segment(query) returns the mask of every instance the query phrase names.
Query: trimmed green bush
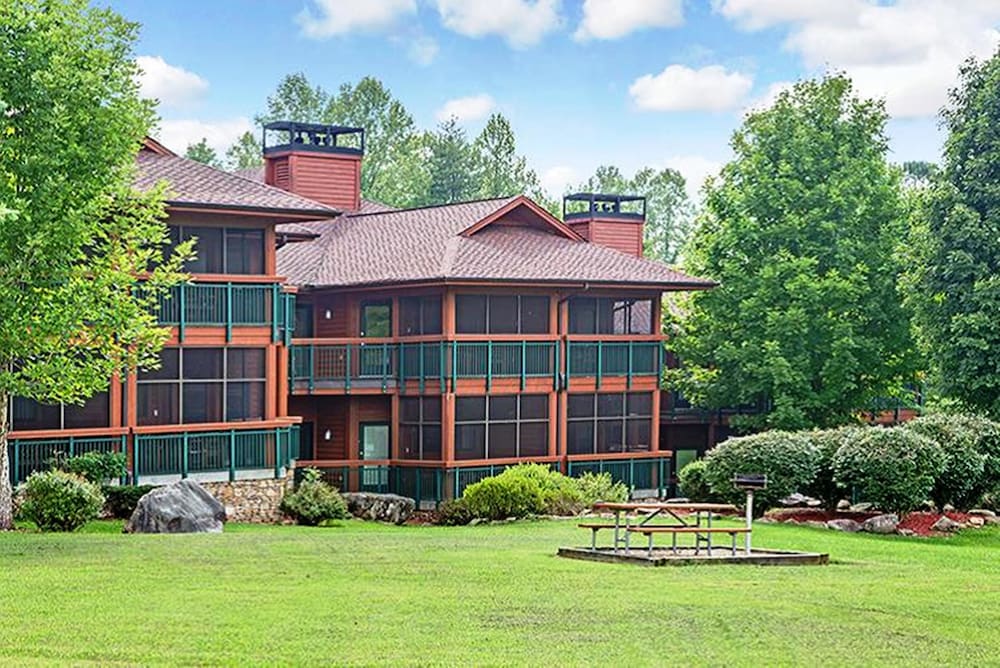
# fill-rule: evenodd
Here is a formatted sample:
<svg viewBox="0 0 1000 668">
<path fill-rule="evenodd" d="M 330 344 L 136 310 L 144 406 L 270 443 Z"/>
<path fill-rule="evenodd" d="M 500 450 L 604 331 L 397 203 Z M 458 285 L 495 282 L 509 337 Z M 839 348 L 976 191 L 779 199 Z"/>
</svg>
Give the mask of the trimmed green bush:
<svg viewBox="0 0 1000 668">
<path fill-rule="evenodd" d="M 944 464 L 931 492 L 931 497 L 939 509 L 948 503 L 959 508 L 969 508 L 978 500 L 983 479 L 986 456 L 976 450 L 977 438 L 975 433 L 966 422 L 945 414 L 935 414 L 917 418 L 906 423 L 903 428 L 925 436 L 936 442 L 942 449 L 944 456 Z"/>
<path fill-rule="evenodd" d="M 102 487 L 102 492 L 105 497 L 104 513 L 116 519 L 129 519 L 133 513 L 139 500 L 147 493 L 157 487 L 152 485 L 128 486 L 116 486 L 106 485 Z"/>
<path fill-rule="evenodd" d="M 35 523 L 43 531 L 74 531 L 88 522 L 97 518 L 105 500 L 99 488 L 94 484 L 75 474 L 57 470 L 33 473 L 19 489 L 20 503 L 20 516 Z"/>
<path fill-rule="evenodd" d="M 484 479 L 467 487 L 462 497 L 473 517 L 488 519 L 500 519 L 540 514 L 567 515 L 576 514 L 587 506 L 585 495 L 577 480 L 566 476 L 544 465 L 528 463 L 510 467 L 498 475 Z M 610 490 L 614 487 L 609 480 L 599 483 Z"/>
<path fill-rule="evenodd" d="M 835 509 L 838 502 L 850 492 L 837 483 L 834 477 L 833 463 L 835 454 L 844 443 L 854 438 L 858 438 L 863 432 L 872 427 L 858 426 L 846 426 L 832 429 L 801 432 L 811 442 L 815 449 L 817 458 L 817 470 L 812 482 L 807 485 L 803 493 L 814 498 L 821 500 L 827 509 Z"/>
<path fill-rule="evenodd" d="M 859 496 L 883 510 L 904 513 L 917 508 L 926 501 L 944 467 L 945 457 L 940 447 L 936 442 L 909 429 L 895 428 L 872 428 L 862 431 L 857 438 L 851 438 L 839 448 L 834 457 L 834 471 L 835 481 L 846 488 L 853 487 Z"/>
<path fill-rule="evenodd" d="M 985 417 L 973 415 L 952 415 L 951 419 L 966 429 L 974 437 L 974 446 L 977 452 L 984 456 L 983 474 L 977 489 L 973 492 L 973 496 L 978 497 L 990 492 L 996 493 L 1000 492 L 1000 424 Z"/>
<path fill-rule="evenodd" d="M 628 501 L 630 491 L 627 485 L 622 482 L 615 482 L 609 472 L 599 473 L 585 472 L 579 477 L 573 479 L 582 497 L 582 505 L 587 508 L 600 501 L 618 503 Z"/>
<path fill-rule="evenodd" d="M 705 476 L 713 494 L 724 500 L 734 503 L 743 503 L 746 497 L 745 492 L 734 488 L 732 482 L 734 475 L 755 473 L 768 475 L 767 489 L 756 491 L 754 513 L 762 514 L 779 500 L 795 492 L 805 489 L 814 479 L 818 466 L 818 458 L 815 447 L 804 434 L 781 431 L 770 431 L 748 436 L 730 438 L 709 451 L 705 458 L 706 465 Z"/>
<path fill-rule="evenodd" d="M 314 527 L 327 520 L 348 518 L 349 514 L 346 503 L 337 490 L 324 481 L 320 471 L 314 468 L 308 468 L 303 471 L 303 478 L 295 490 L 285 494 L 280 505 L 280 510 L 300 524 Z"/>
<path fill-rule="evenodd" d="M 467 503 L 461 498 L 458 499 L 446 500 L 439 505 L 436 515 L 436 523 L 440 525 L 451 526 L 459 526 L 469 524 L 474 517 L 468 507 Z"/>
<path fill-rule="evenodd" d="M 127 456 L 123 453 L 106 453 L 91 451 L 79 455 L 62 459 L 57 459 L 52 462 L 54 468 L 78 475 L 97 485 L 105 484 L 123 477 L 127 474 Z"/>
<path fill-rule="evenodd" d="M 707 463 L 702 458 L 688 463 L 678 474 L 678 485 L 680 495 L 689 499 L 694 502 L 711 502 L 717 500 L 717 496 L 712 493 L 710 484 L 706 478 Z"/>
</svg>

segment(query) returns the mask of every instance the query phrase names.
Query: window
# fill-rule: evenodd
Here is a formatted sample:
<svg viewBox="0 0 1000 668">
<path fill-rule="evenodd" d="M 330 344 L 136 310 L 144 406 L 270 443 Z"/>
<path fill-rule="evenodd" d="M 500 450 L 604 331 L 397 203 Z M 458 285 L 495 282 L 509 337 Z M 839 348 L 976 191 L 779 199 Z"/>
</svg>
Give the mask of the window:
<svg viewBox="0 0 1000 668">
<path fill-rule="evenodd" d="M 458 333 L 477 334 L 545 334 L 549 332 L 549 296 L 497 295 L 457 295 L 456 300 L 456 329 Z"/>
<path fill-rule="evenodd" d="M 14 397 L 11 407 L 11 430 L 70 429 L 110 427 L 110 401 L 108 392 L 104 391 L 94 395 L 82 405 L 50 404 L 42 404 L 34 400 L 21 397 Z"/>
<path fill-rule="evenodd" d="M 653 334 L 652 314 L 653 304 L 652 299 L 629 299 L 625 300 L 610 298 L 573 297 L 569 301 L 569 329 L 571 334 Z"/>
<path fill-rule="evenodd" d="M 421 460 L 441 460 L 441 401 L 440 397 L 427 397 L 423 398 L 400 398 L 400 455 L 402 459 Z"/>
<path fill-rule="evenodd" d="M 175 246 L 181 242 L 196 237 L 196 258 L 188 263 L 184 269 L 192 273 L 225 274 L 264 274 L 265 247 L 264 242 L 264 231 L 260 229 L 237 229 L 210 227 L 180 226 L 170 226 L 171 246 Z"/>
<path fill-rule="evenodd" d="M 513 395 L 509 396 L 466 397 L 456 397 L 455 453 L 456 459 L 484 459 L 544 456 L 548 454 L 548 428 L 549 404 L 547 395 Z"/>
<path fill-rule="evenodd" d="M 567 444 L 568 454 L 599 454 L 621 452 L 644 452 L 650 450 L 652 415 L 652 393 L 603 393 L 599 394 L 572 394 L 568 396 L 567 413 Z"/>
<path fill-rule="evenodd" d="M 404 297 L 399 299 L 400 319 L 400 336 L 432 335 L 442 333 L 442 302 L 440 296 L 429 296 L 427 297 Z"/>
<path fill-rule="evenodd" d="M 264 348 L 168 348 L 161 351 L 161 369 L 139 373 L 137 384 L 138 423 L 142 425 L 185 424 L 263 420 L 266 382 L 265 353 Z"/>
</svg>

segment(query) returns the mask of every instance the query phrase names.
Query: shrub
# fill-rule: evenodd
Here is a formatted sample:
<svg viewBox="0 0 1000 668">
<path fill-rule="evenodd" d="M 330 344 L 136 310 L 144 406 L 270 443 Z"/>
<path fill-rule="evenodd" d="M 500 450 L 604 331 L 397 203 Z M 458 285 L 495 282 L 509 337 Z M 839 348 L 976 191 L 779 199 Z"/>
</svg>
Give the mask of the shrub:
<svg viewBox="0 0 1000 668">
<path fill-rule="evenodd" d="M 585 472 L 580 477 L 573 479 L 582 497 L 582 505 L 587 508 L 600 501 L 607 502 L 624 502 L 628 500 L 630 493 L 629 487 L 624 482 L 614 482 L 609 472 L 599 473 Z"/>
<path fill-rule="evenodd" d="M 133 513 L 139 500 L 147 493 L 157 487 L 152 485 L 130 486 L 116 486 L 106 485 L 102 487 L 102 492 L 105 497 L 104 511 L 108 516 L 118 519 L 129 519 Z"/>
<path fill-rule="evenodd" d="M 779 431 L 771 431 L 753 435 L 728 439 L 708 452 L 705 458 L 705 475 L 712 492 L 728 502 L 739 503 L 745 500 L 745 492 L 734 488 L 732 482 L 733 475 L 740 473 L 758 473 L 768 475 L 767 489 L 755 492 L 755 513 L 761 514 L 779 500 L 806 487 L 814 479 L 818 466 L 818 458 L 814 446 L 804 434 Z"/>
<path fill-rule="evenodd" d="M 678 474 L 678 484 L 680 495 L 696 502 L 711 502 L 718 498 L 712 493 L 711 487 L 706 478 L 706 462 L 702 458 L 688 463 Z"/>
<path fill-rule="evenodd" d="M 444 501 L 440 504 L 437 510 L 436 519 L 436 523 L 440 525 L 451 526 L 467 525 L 474 518 L 466 502 L 461 498 Z"/>
<path fill-rule="evenodd" d="M 813 480 L 805 489 L 804 493 L 822 501 L 827 509 L 834 509 L 839 501 L 845 496 L 845 489 L 837 483 L 834 477 L 833 463 L 835 454 L 844 443 L 854 438 L 858 438 L 869 427 L 855 426 L 847 426 L 832 429 L 801 432 L 813 444 L 817 458 L 817 470 Z"/>
<path fill-rule="evenodd" d="M 977 497 L 991 491 L 995 492 L 1000 491 L 1000 424 L 985 417 L 972 415 L 954 415 L 950 418 L 957 424 L 965 428 L 973 437 L 975 450 L 984 456 L 983 474 L 977 489 L 972 494 Z"/>
<path fill-rule="evenodd" d="M 106 453 L 91 451 L 76 456 L 53 460 L 53 467 L 82 477 L 94 484 L 99 485 L 104 484 L 125 476 L 127 472 L 127 459 L 125 453 Z"/>
<path fill-rule="evenodd" d="M 969 508 L 979 497 L 983 479 L 986 456 L 977 451 L 976 444 L 977 439 L 969 424 L 946 414 L 936 414 L 917 418 L 906 423 L 903 428 L 927 437 L 936 442 L 943 451 L 944 459 L 943 467 L 931 491 L 931 497 L 939 509 L 947 503 L 960 508 Z"/>
<path fill-rule="evenodd" d="M 512 467 L 499 475 L 486 478 L 467 487 L 464 491 L 462 498 L 472 516 L 485 519 L 503 519 L 509 517 L 523 517 L 544 512 L 545 508 L 545 496 L 537 478 L 532 475 L 524 475 L 515 470 L 521 467 Z"/>
<path fill-rule="evenodd" d="M 77 475 L 57 470 L 33 473 L 18 490 L 21 497 L 20 516 L 33 522 L 43 531 L 74 531 L 88 522 L 97 518 L 105 500 L 98 487 Z"/>
<path fill-rule="evenodd" d="M 938 443 L 911 430 L 898 427 L 894 428 L 871 428 L 860 432 L 858 437 L 850 439 L 840 447 L 834 457 L 834 473 L 836 482 L 846 488 L 853 487 L 860 496 L 883 510 L 903 513 L 918 507 L 926 500 L 944 466 L 944 455 Z"/>
<path fill-rule="evenodd" d="M 349 516 L 346 503 L 337 490 L 324 481 L 319 470 L 307 467 L 303 472 L 302 480 L 294 491 L 285 494 L 280 505 L 280 510 L 297 521 L 300 525 L 315 526 L 326 520 L 345 518 Z"/>
</svg>

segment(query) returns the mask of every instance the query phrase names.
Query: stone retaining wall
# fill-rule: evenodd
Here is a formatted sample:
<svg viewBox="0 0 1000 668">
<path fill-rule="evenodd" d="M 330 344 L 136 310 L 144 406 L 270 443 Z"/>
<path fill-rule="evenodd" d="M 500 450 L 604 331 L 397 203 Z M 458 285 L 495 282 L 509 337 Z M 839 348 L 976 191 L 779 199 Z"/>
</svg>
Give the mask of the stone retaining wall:
<svg viewBox="0 0 1000 668">
<path fill-rule="evenodd" d="M 291 470 L 285 477 L 276 479 L 238 480 L 231 482 L 211 482 L 201 483 L 203 487 L 226 507 L 227 522 L 272 523 L 282 520 L 282 516 L 278 509 L 282 498 L 286 491 L 292 489 L 293 483 Z"/>
</svg>

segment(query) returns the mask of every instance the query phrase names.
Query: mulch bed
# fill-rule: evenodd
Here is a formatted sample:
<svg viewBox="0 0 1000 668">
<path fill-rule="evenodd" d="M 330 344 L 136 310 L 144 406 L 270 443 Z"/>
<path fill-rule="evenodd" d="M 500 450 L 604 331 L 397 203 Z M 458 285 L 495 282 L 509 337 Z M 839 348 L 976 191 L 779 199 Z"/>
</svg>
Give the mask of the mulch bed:
<svg viewBox="0 0 1000 668">
<path fill-rule="evenodd" d="M 862 523 L 867 519 L 883 513 L 872 511 L 861 512 L 839 511 L 831 511 L 815 508 L 788 508 L 769 511 L 766 516 L 780 522 L 805 522 L 809 521 L 824 522 L 835 519 L 850 519 Z M 923 536 L 942 535 L 950 535 L 945 533 L 931 531 L 931 527 L 944 515 L 955 521 L 963 524 L 968 521 L 969 515 L 961 512 L 949 512 L 945 513 L 931 512 L 912 512 L 903 516 L 898 528 L 913 531 L 915 535 Z"/>
</svg>

